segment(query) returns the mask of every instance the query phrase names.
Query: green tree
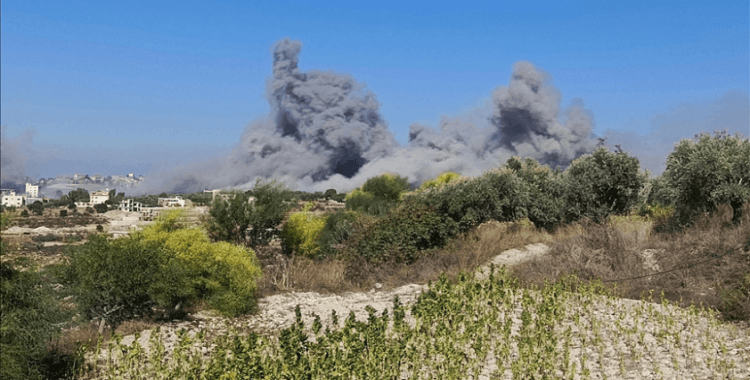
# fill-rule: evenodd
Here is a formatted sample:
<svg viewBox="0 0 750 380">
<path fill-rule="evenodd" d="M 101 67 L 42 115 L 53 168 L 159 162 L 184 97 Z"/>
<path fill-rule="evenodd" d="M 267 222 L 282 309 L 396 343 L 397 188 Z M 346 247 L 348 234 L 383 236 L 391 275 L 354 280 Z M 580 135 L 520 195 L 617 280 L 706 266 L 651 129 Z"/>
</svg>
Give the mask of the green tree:
<svg viewBox="0 0 750 380">
<path fill-rule="evenodd" d="M 90 200 L 90 196 L 87 190 L 86 190 L 82 188 L 79 188 L 75 190 L 70 192 L 69 191 L 68 198 L 71 202 L 89 202 Z"/>
<path fill-rule="evenodd" d="M 97 213 L 106 213 L 108 209 L 106 204 L 96 204 L 95 206 L 94 204 L 94 209 L 95 209 Z"/>
<path fill-rule="evenodd" d="M 715 132 L 713 136 L 707 133 L 700 134 L 691 140 L 685 139 L 679 142 L 667 159 L 667 166 L 664 176 L 669 186 L 674 188 L 676 216 L 681 224 L 689 223 L 702 212 L 714 212 L 719 204 L 729 204 L 734 212 L 733 221 L 738 221 L 741 215 L 743 205 L 750 199 L 750 140 L 738 134 L 730 135 L 724 130 L 723 132 Z"/>
<path fill-rule="evenodd" d="M 387 173 L 376 177 L 369 178 L 362 187 L 350 192 L 346 197 L 346 206 L 348 210 L 364 212 L 372 215 L 383 216 L 387 214 L 399 201 L 402 193 L 408 191 L 411 187 L 407 178 Z"/>
<path fill-rule="evenodd" d="M 252 189 L 246 193 L 234 192 L 227 201 L 217 197 L 212 204 L 206 227 L 212 239 L 249 245 L 253 247 L 265 244 L 274 234 L 278 233 L 277 226 L 283 221 L 284 215 L 290 208 L 294 193 L 282 184 L 275 181 L 264 181 L 258 180 Z M 253 197 L 252 201 L 249 200 L 249 194 Z M 253 228 L 247 233 L 249 227 Z"/>
<path fill-rule="evenodd" d="M 622 151 L 610 152 L 606 148 L 600 147 L 590 154 L 584 155 L 573 161 L 564 174 L 566 184 L 565 197 L 565 213 L 567 221 L 575 221 L 583 217 L 588 217 L 596 221 L 603 219 L 612 214 L 626 213 L 633 206 L 637 203 L 640 190 L 646 179 L 646 175 L 639 171 L 640 165 L 638 159 Z"/>
<path fill-rule="evenodd" d="M 35 201 L 29 206 L 28 206 L 31 211 L 36 215 L 42 215 L 43 213 L 44 207 L 43 203 L 39 201 Z"/>
</svg>

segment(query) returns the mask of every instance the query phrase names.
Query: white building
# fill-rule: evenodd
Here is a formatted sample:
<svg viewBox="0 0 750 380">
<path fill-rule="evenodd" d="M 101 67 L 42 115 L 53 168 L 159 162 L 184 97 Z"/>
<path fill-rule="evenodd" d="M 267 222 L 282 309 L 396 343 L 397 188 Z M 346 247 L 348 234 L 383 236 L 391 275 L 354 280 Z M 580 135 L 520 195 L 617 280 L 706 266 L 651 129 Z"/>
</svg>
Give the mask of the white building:
<svg viewBox="0 0 750 380">
<path fill-rule="evenodd" d="M 109 189 L 104 190 L 96 191 L 90 194 L 90 201 L 89 203 L 93 205 L 100 204 L 107 202 L 109 199 Z"/>
<path fill-rule="evenodd" d="M 26 183 L 25 185 L 25 189 L 26 197 L 29 198 L 38 198 L 39 196 L 39 186 L 30 184 L 31 183 Z"/>
<path fill-rule="evenodd" d="M 158 198 L 158 204 L 163 207 L 185 207 L 185 200 L 184 200 L 179 196 L 174 196 L 176 197 L 168 198 Z"/>
<path fill-rule="evenodd" d="M 133 199 L 126 199 L 121 202 L 120 206 L 120 210 L 125 211 L 134 212 L 138 212 L 142 211 L 142 203 L 140 202 L 134 202 Z"/>
<path fill-rule="evenodd" d="M 3 206 L 8 207 L 19 207 L 23 206 L 23 196 L 16 195 L 14 190 L 4 189 L 1 190 L 2 196 L 1 202 Z"/>
</svg>

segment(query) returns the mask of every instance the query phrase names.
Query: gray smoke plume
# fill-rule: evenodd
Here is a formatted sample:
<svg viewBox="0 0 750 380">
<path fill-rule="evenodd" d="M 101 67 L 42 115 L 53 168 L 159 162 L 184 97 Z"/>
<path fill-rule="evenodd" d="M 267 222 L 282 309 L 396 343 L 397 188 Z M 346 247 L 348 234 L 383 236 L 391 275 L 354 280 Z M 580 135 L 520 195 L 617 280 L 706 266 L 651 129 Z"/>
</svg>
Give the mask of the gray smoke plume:
<svg viewBox="0 0 750 380">
<path fill-rule="evenodd" d="M 6 138 L 0 125 L 0 185 L 3 188 L 10 188 L 19 191 L 27 181 L 33 181 L 26 174 L 26 166 L 27 158 L 24 152 L 30 152 L 33 138 L 34 130 L 29 130 L 13 140 Z"/>
<path fill-rule="evenodd" d="M 578 100 L 567 110 L 565 123 L 559 121 L 560 94 L 550 83 L 548 75 L 526 62 L 516 63 L 509 86 L 497 88 L 492 94 L 493 106 L 475 110 L 473 114 L 450 118 L 444 117 L 437 130 L 416 123 L 410 127 L 410 141 L 406 147 L 400 147 L 384 122 L 375 95 L 349 75 L 312 70 L 303 73 L 298 67 L 301 43 L 285 39 L 276 44 L 273 50 L 273 77 L 268 80 L 266 95 L 272 109 L 271 114 L 251 122 L 243 133 L 239 143 L 228 157 L 156 177 L 167 177 L 167 182 L 151 183 L 140 189 L 144 192 L 162 191 L 166 187 L 175 192 L 187 192 L 210 188 L 234 187 L 247 188 L 258 178 L 273 178 L 295 185 L 301 190 L 316 191 L 334 188 L 340 191 L 348 191 L 360 185 L 368 178 L 387 172 L 407 176 L 415 185 L 442 172 L 455 171 L 465 175 L 475 175 L 499 166 L 512 155 L 532 157 L 546 164 L 566 166 L 572 159 L 595 148 L 596 140 L 591 137 L 593 118 Z"/>
</svg>

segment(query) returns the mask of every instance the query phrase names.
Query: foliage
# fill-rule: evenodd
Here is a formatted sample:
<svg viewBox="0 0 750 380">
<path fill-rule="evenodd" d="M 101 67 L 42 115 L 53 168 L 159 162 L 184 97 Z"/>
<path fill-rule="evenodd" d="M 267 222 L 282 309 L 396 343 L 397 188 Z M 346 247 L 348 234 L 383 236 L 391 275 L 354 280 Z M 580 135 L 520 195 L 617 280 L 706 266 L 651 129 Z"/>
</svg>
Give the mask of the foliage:
<svg viewBox="0 0 750 380">
<path fill-rule="evenodd" d="M 260 276 L 260 271 L 253 252 L 225 242 L 212 243 L 199 228 L 179 228 L 178 221 L 181 213 L 167 213 L 159 218 L 156 223 L 126 238 L 109 241 L 102 235 L 93 236 L 85 245 L 71 248 L 70 266 L 65 280 L 75 289 L 77 303 L 88 318 L 105 320 L 114 327 L 125 319 L 152 314 L 153 306 L 159 306 L 169 311 L 188 305 L 199 299 L 205 299 L 212 307 L 229 316 L 234 316 L 252 311 L 255 306 L 256 281 Z"/>
<path fill-rule="evenodd" d="M 66 281 L 72 288 L 76 296 L 76 303 L 87 318 L 104 320 L 113 327 L 127 319 L 151 314 L 159 282 L 166 280 L 163 269 L 166 263 L 166 255 L 157 244 L 148 244 L 140 239 L 132 237 L 108 241 L 104 235 L 94 235 L 85 244 L 71 248 L 70 263 L 66 277 Z M 175 292 L 183 288 L 179 282 L 170 282 L 168 286 L 174 287 Z"/>
<path fill-rule="evenodd" d="M 255 258 L 254 252 L 225 242 L 211 243 L 207 236 L 198 228 L 179 228 L 177 223 L 180 213 L 173 212 L 160 217 L 157 223 L 143 230 L 142 235 L 145 241 L 158 242 L 176 261 L 173 265 L 187 276 L 187 285 L 190 290 L 187 294 L 191 297 L 204 298 L 208 300 L 211 306 L 227 315 L 239 315 L 253 310 L 255 303 L 256 280 L 260 277 L 260 270 Z M 179 299 L 165 300 L 173 304 L 177 302 L 190 302 L 190 299 L 180 300 Z M 170 295 L 167 291 L 160 293 Z"/>
<path fill-rule="evenodd" d="M 519 185 L 526 201 L 524 206 L 526 215 L 534 224 L 538 228 L 543 228 L 550 230 L 564 220 L 563 211 L 565 206 L 563 198 L 565 187 L 560 172 L 551 170 L 549 166 L 540 164 L 530 157 L 524 160 L 514 157 L 506 161 L 505 168 L 513 172 L 521 181 Z"/>
<path fill-rule="evenodd" d="M 639 162 L 637 158 L 631 157 L 626 152 L 609 152 L 606 148 L 600 147 L 592 153 L 580 157 L 572 162 L 565 172 L 566 189 L 565 194 L 565 219 L 570 222 L 586 217 L 599 221 L 612 214 L 620 214 L 627 213 L 637 202 L 640 189 L 645 181 L 645 174 L 639 173 Z"/>
<path fill-rule="evenodd" d="M 202 205 L 211 206 L 212 202 L 213 193 L 208 192 L 197 192 L 195 193 L 186 194 L 182 195 L 183 199 L 187 199 L 197 205 Z"/>
<path fill-rule="evenodd" d="M 278 232 L 277 228 L 283 220 L 285 213 L 290 209 L 293 196 L 293 192 L 280 182 L 257 180 L 253 188 L 247 192 L 256 199 L 249 204 L 249 218 L 252 229 L 249 233 L 248 240 L 249 245 L 253 247 L 266 244 Z"/>
<path fill-rule="evenodd" d="M 268 182 L 258 181 L 249 193 L 255 198 L 252 202 L 248 201 L 248 193 L 234 192 L 227 201 L 217 197 L 213 202 L 206 225 L 210 237 L 215 240 L 232 242 L 236 244 L 245 244 L 253 247 L 265 244 L 277 231 L 276 227 L 282 222 L 285 213 L 290 208 L 293 193 L 283 185 L 274 181 Z M 250 233 L 246 231 L 252 226 Z"/>
<path fill-rule="evenodd" d="M 219 197 L 215 198 L 209 212 L 210 217 L 207 221 L 206 228 L 211 238 L 216 241 L 228 241 L 237 244 L 247 244 L 247 236 L 246 231 L 251 224 L 251 207 L 248 201 L 248 196 L 241 192 L 234 192 L 227 201 Z"/>
<path fill-rule="evenodd" d="M 43 361 L 47 353 L 47 348 L 50 340 L 60 331 L 56 324 L 61 320 L 62 315 L 56 303 L 53 293 L 48 284 L 44 283 L 38 273 L 33 271 L 18 271 L 6 263 L 0 263 L 0 379 L 28 379 L 41 378 L 44 373 Z"/>
<path fill-rule="evenodd" d="M 667 166 L 664 176 L 669 186 L 674 189 L 676 216 L 679 222 L 683 224 L 689 223 L 702 212 L 714 212 L 719 204 L 729 204 L 733 209 L 735 222 L 740 219 L 743 204 L 750 199 L 750 141 L 738 134 L 733 136 L 726 132 L 716 132 L 713 137 L 709 134 L 702 134 L 691 140 L 686 139 L 679 142 L 667 158 Z"/>
<path fill-rule="evenodd" d="M 326 223 L 326 217 L 318 216 L 310 212 L 314 203 L 310 202 L 305 206 L 301 212 L 293 213 L 286 222 L 281 233 L 281 237 L 284 243 L 284 249 L 286 254 L 297 253 L 307 257 L 316 257 L 320 252 L 319 240 Z"/>
<path fill-rule="evenodd" d="M 42 378 L 45 373 L 44 362 L 49 341 L 59 332 L 56 323 L 61 321 L 62 314 L 57 306 L 52 290 L 36 271 L 19 271 L 6 262 L 0 262 L 0 379 L 31 379 Z M 4 230 L 10 223 L 10 218 L 3 214 L 0 218 L 0 230 Z M 0 255 L 7 253 L 9 248 L 7 242 L 0 240 Z"/>
<path fill-rule="evenodd" d="M 502 269 L 498 271 L 492 266 L 481 279 L 471 274 L 460 274 L 454 283 L 443 276 L 426 288 L 410 308 L 410 321 L 406 319 L 407 307 L 396 297 L 391 307 L 380 311 L 368 306 L 364 318 L 355 316 L 354 312 L 339 316 L 334 309 L 328 317 L 311 314 L 297 305 L 294 323 L 277 334 L 241 334 L 233 330 L 209 340 L 202 331 L 195 335 L 179 331 L 172 355 L 165 355 L 164 332 L 151 331 L 151 350 L 147 353 L 142 346 L 118 344 L 111 351 L 107 365 L 80 377 L 97 378 L 116 373 L 118 378 L 180 379 L 375 379 L 426 378 L 449 379 L 469 378 L 556 379 L 625 378 L 635 372 L 640 377 L 660 378 L 665 373 L 677 378 L 746 378 L 750 372 L 743 351 L 747 343 L 735 326 L 719 323 L 711 310 L 696 307 L 678 308 L 666 302 L 656 306 L 648 302 L 619 302 L 599 283 L 585 284 L 573 276 L 537 289 L 525 289 Z"/>
<path fill-rule="evenodd" d="M 68 196 L 67 196 L 69 201 L 73 203 L 78 202 L 89 202 L 90 200 L 90 196 L 87 190 L 86 190 L 82 188 L 77 189 L 69 192 Z"/>
<path fill-rule="evenodd" d="M 30 205 L 26 207 L 36 215 L 41 215 L 43 214 L 44 206 L 42 202 L 38 201 L 35 201 Z"/>
<path fill-rule="evenodd" d="M 90 214 L 92 214 L 96 212 L 96 210 L 92 207 L 86 207 L 86 210 L 85 211 Z"/>
<path fill-rule="evenodd" d="M 21 217 L 28 218 L 29 216 L 29 214 L 27 210 L 22 210 L 21 215 L 20 213 Z"/>
<path fill-rule="evenodd" d="M 389 214 L 376 221 L 373 225 L 363 224 L 357 224 L 350 240 L 346 242 L 345 252 L 351 256 L 350 260 L 357 260 L 364 259 L 373 263 L 389 261 L 412 263 L 419 257 L 423 250 L 444 245 L 448 238 L 455 236 L 459 229 L 457 223 L 451 219 L 443 217 L 428 206 L 414 202 L 406 202 Z"/>
<path fill-rule="evenodd" d="M 372 215 L 381 216 L 386 215 L 390 209 L 396 205 L 401 198 L 401 194 L 407 191 L 411 188 L 407 178 L 387 173 L 379 176 L 370 178 L 359 188 L 346 195 L 346 207 L 348 210 L 364 212 Z"/>
<path fill-rule="evenodd" d="M 444 186 L 452 182 L 457 181 L 461 179 L 461 175 L 457 173 L 453 172 L 446 172 L 442 173 L 435 178 L 431 180 L 423 182 L 420 186 L 418 190 L 424 190 L 434 188 L 439 188 Z"/>
<path fill-rule="evenodd" d="M 66 210 L 60 210 L 59 213 L 60 217 L 67 217 L 68 213 L 68 211 Z"/>
<path fill-rule="evenodd" d="M 356 213 L 342 210 L 337 211 L 328 215 L 325 220 L 325 224 L 320 234 L 318 244 L 321 249 L 321 256 L 335 255 L 340 247 L 351 235 L 354 228 L 354 224 L 357 218 Z"/>
<path fill-rule="evenodd" d="M 108 210 L 108 208 L 106 204 L 96 204 L 95 206 L 94 204 L 94 209 L 95 209 L 97 213 L 106 213 Z"/>
</svg>

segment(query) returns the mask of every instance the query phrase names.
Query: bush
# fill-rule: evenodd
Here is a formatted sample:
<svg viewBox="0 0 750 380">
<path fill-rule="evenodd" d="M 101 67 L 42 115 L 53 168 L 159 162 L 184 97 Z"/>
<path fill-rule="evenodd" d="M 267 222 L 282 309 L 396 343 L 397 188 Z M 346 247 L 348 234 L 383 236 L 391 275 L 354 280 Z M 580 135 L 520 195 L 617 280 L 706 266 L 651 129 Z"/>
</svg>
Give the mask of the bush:
<svg viewBox="0 0 750 380">
<path fill-rule="evenodd" d="M 239 192 L 233 194 L 228 201 L 216 198 L 211 207 L 206 225 L 209 235 L 213 240 L 228 241 L 238 244 L 247 244 L 253 247 L 267 243 L 276 232 L 276 228 L 283 220 L 284 215 L 291 206 L 293 193 L 283 185 L 274 181 L 268 182 L 258 181 L 249 193 L 256 199 L 252 202 L 248 202 L 249 195 Z M 252 229 L 248 234 L 246 230 L 252 225 Z"/>
<path fill-rule="evenodd" d="M 521 187 L 522 199 L 526 200 L 524 206 L 526 215 L 534 224 L 538 228 L 543 228 L 550 230 L 564 220 L 563 212 L 565 204 L 563 198 L 565 187 L 560 172 L 552 170 L 549 166 L 540 164 L 530 157 L 524 160 L 514 157 L 506 161 L 505 168 L 513 172 L 521 181 L 518 185 Z"/>
<path fill-rule="evenodd" d="M 420 185 L 419 190 L 425 190 L 433 188 L 440 188 L 452 182 L 460 180 L 461 178 L 460 174 L 453 172 L 446 172 L 440 174 L 434 179 L 424 182 Z"/>
<path fill-rule="evenodd" d="M 61 241 L 62 237 L 57 235 L 49 234 L 45 235 L 39 235 L 32 238 L 32 241 L 37 242 L 44 242 Z"/>
<path fill-rule="evenodd" d="M 94 209 L 95 209 L 97 213 L 106 213 L 108 210 L 108 208 L 106 204 L 96 204 L 95 206 L 94 204 Z"/>
<path fill-rule="evenodd" d="M 151 315 L 158 290 L 164 291 L 163 286 L 159 286 L 159 282 L 166 280 L 164 267 L 167 263 L 167 256 L 157 244 L 148 244 L 141 239 L 133 237 L 108 241 L 105 236 L 97 235 L 84 244 L 72 250 L 66 280 L 71 286 L 76 296 L 76 303 L 87 318 L 92 319 L 104 320 L 113 328 L 126 319 Z M 171 278 L 167 286 L 178 292 L 185 288 L 176 278 Z"/>
<path fill-rule="evenodd" d="M 319 244 L 321 251 L 321 256 L 325 256 L 336 255 L 342 244 L 351 236 L 357 213 L 339 210 L 329 215 L 325 220 L 325 224 L 320 234 Z"/>
<path fill-rule="evenodd" d="M 94 214 L 92 213 L 96 212 L 95 208 L 91 207 L 86 207 L 86 210 L 85 211 L 90 214 Z"/>
<path fill-rule="evenodd" d="M 212 307 L 229 316 L 234 316 L 252 311 L 255 306 L 256 281 L 261 273 L 253 251 L 224 242 L 212 243 L 202 231 L 196 228 L 182 229 L 177 228 L 177 219 L 180 213 L 169 213 L 159 219 L 157 223 L 144 229 L 142 233 L 144 240 L 158 243 L 166 249 L 175 260 L 171 265 L 175 268 L 175 272 L 187 277 L 186 281 L 189 289 L 185 294 L 191 296 L 185 300 L 164 298 L 170 294 L 165 291 L 161 292 L 162 303 L 189 302 L 196 298 L 206 298 Z"/>
<path fill-rule="evenodd" d="M 647 176 L 639 172 L 639 160 L 622 152 L 609 152 L 606 148 L 600 147 L 590 154 L 582 156 L 572 162 L 564 174 L 566 186 L 565 193 L 565 216 L 567 221 L 571 222 L 587 217 L 598 222 L 612 214 L 622 214 L 627 212 L 637 203 L 640 190 Z"/>
<path fill-rule="evenodd" d="M 44 363 L 49 342 L 59 331 L 57 323 L 62 320 L 62 314 L 57 306 L 53 292 L 47 283 L 43 282 L 39 274 L 33 271 L 18 271 L 6 263 L 0 263 L 0 379 L 42 379 L 46 373 Z"/>
<path fill-rule="evenodd" d="M 229 317 L 252 311 L 255 306 L 256 281 L 261 275 L 253 252 L 224 242 L 212 243 L 200 229 L 181 229 L 176 225 L 179 214 L 171 213 L 157 219 L 155 224 L 126 238 L 109 241 L 102 235 L 94 236 L 87 243 L 72 250 L 70 264 L 65 281 L 72 286 L 77 297 L 77 303 L 87 317 L 91 319 L 105 319 L 112 327 L 129 318 L 151 315 L 154 306 L 159 306 L 170 312 L 182 306 L 187 306 L 199 299 L 205 299 L 213 307 Z"/>
<path fill-rule="evenodd" d="M 67 217 L 68 213 L 68 211 L 66 210 L 60 210 L 59 214 L 61 218 L 62 217 Z"/>
<path fill-rule="evenodd" d="M 104 229 L 102 225 L 96 225 L 96 231 L 99 232 L 103 232 Z"/>
<path fill-rule="evenodd" d="M 458 233 L 459 229 L 458 224 L 450 218 L 443 217 L 427 206 L 416 202 L 406 202 L 390 214 L 374 222 L 374 224 L 366 223 L 357 224 L 350 240 L 346 242 L 345 252 L 350 256 L 350 262 L 363 259 L 372 263 L 392 261 L 397 262 L 413 263 L 426 250 L 444 245 L 447 240 Z"/>
<path fill-rule="evenodd" d="M 713 137 L 705 132 L 692 140 L 685 139 L 679 142 L 667 158 L 667 165 L 664 177 L 669 186 L 674 189 L 676 217 L 681 225 L 689 224 L 702 212 L 714 212 L 719 204 L 729 204 L 733 210 L 733 222 L 739 221 L 744 203 L 750 199 L 750 141 L 739 134 L 732 136 L 724 132 L 716 132 Z"/>
<path fill-rule="evenodd" d="M 27 210 L 22 210 L 21 215 L 22 217 L 27 218 L 29 217 L 29 214 Z"/>
<path fill-rule="evenodd" d="M 362 187 L 351 192 L 345 197 L 347 210 L 364 212 L 372 215 L 381 216 L 386 215 L 390 209 L 396 205 L 401 198 L 401 194 L 409 190 L 410 186 L 407 178 L 396 175 L 388 174 L 384 174 L 379 176 L 368 179 Z"/>
<path fill-rule="evenodd" d="M 27 207 L 36 215 L 42 215 L 43 213 L 44 207 L 43 203 L 39 201 L 35 201 L 29 206 Z"/>
<path fill-rule="evenodd" d="M 310 258 L 318 256 L 320 252 L 319 241 L 323 230 L 326 224 L 326 218 L 312 214 L 309 210 L 313 207 L 313 203 L 311 202 L 304 207 L 302 212 L 293 213 L 285 224 L 281 233 L 284 244 L 284 250 L 286 254 L 290 254 L 294 252 Z"/>
</svg>

